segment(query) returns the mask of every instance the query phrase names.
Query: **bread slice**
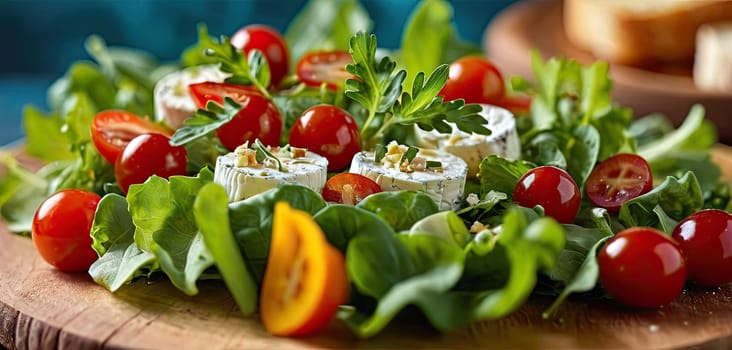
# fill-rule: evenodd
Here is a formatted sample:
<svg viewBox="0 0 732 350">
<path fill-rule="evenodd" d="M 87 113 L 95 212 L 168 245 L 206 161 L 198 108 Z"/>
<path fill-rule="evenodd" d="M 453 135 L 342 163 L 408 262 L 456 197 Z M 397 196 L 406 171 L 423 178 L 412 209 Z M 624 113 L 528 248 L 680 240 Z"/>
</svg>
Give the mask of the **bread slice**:
<svg viewBox="0 0 732 350">
<path fill-rule="evenodd" d="M 697 87 L 703 90 L 726 92 L 732 92 L 732 21 L 701 25 L 697 33 L 697 42 L 693 73 L 694 82 Z"/>
<path fill-rule="evenodd" d="M 571 43 L 579 48 L 591 52 L 595 57 L 615 63 L 637 66 L 650 66 L 666 63 L 682 63 L 691 64 L 694 58 L 697 29 L 703 24 L 712 22 L 732 20 L 732 0 L 564 0 L 564 27 L 567 37 Z"/>
</svg>

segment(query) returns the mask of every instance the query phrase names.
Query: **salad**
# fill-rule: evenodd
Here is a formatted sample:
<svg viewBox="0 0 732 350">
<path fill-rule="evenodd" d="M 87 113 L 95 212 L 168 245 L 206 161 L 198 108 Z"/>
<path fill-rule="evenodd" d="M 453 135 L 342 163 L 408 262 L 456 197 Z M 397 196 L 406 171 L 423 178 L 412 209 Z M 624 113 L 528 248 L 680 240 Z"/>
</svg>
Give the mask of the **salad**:
<svg viewBox="0 0 732 350">
<path fill-rule="evenodd" d="M 409 307 L 419 310 L 437 331 L 447 332 L 481 321 L 505 317 L 535 294 L 552 295 L 556 300 L 543 314 L 549 319 L 569 295 L 610 299 L 635 308 L 653 308 L 672 302 L 688 284 L 718 286 L 732 282 L 732 258 L 723 254 L 730 248 L 730 193 L 709 153 L 717 140 L 715 127 L 704 119 L 704 106 L 694 106 L 678 129 L 662 115 L 639 116 L 612 101 L 607 62 L 585 66 L 565 58 L 544 58 L 533 52 L 533 77 L 507 77 L 472 44 L 461 41 L 451 22 L 451 6 L 444 0 L 422 0 L 405 26 L 402 47 L 392 51 L 381 49 L 366 20 L 345 23 L 338 18 L 369 18 L 357 1 L 343 1 L 323 19 L 322 2 L 311 2 L 293 21 L 285 36 L 264 25 L 247 25 L 230 36 L 214 37 L 200 24 L 198 41 L 181 53 L 180 61 L 163 65 L 142 51 L 108 46 L 96 35 L 85 42 L 93 61 L 76 62 L 49 90 L 50 114 L 29 106 L 25 111 L 26 152 L 46 163 L 36 172 L 3 153 L 6 174 L 0 179 L 0 210 L 4 224 L 14 232 L 31 236 L 40 256 L 61 271 L 86 271 L 98 284 L 114 292 L 135 281 L 164 276 L 183 293 L 195 296 L 200 279 L 222 279 L 244 315 L 258 317 L 270 334 L 292 336 L 312 334 L 337 319 L 362 338 L 373 337 Z"/>
</svg>

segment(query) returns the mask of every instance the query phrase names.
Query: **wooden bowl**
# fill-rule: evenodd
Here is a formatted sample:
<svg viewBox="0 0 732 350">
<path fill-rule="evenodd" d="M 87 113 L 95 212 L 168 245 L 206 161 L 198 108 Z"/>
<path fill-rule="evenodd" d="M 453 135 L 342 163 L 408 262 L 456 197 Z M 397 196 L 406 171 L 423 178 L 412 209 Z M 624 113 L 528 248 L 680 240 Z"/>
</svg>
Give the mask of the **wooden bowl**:
<svg viewBox="0 0 732 350">
<path fill-rule="evenodd" d="M 574 46 L 569 42 L 564 33 L 561 0 L 525 0 L 512 5 L 495 17 L 486 30 L 483 43 L 488 55 L 508 76 L 520 75 L 529 79 L 533 77 L 530 60 L 530 54 L 533 49 L 538 49 L 545 58 L 553 56 L 562 56 L 574 59 L 586 65 L 597 60 L 593 55 Z M 610 73 L 613 83 L 613 98 L 620 104 L 633 108 L 636 117 L 656 112 L 665 113 L 677 126 L 681 123 L 693 105 L 698 103 L 705 107 L 707 119 L 713 122 L 717 127 L 720 141 L 732 145 L 732 127 L 727 119 L 732 117 L 732 93 L 702 91 L 695 87 L 688 67 L 667 67 L 662 71 L 654 71 L 616 64 L 611 64 Z"/>
</svg>

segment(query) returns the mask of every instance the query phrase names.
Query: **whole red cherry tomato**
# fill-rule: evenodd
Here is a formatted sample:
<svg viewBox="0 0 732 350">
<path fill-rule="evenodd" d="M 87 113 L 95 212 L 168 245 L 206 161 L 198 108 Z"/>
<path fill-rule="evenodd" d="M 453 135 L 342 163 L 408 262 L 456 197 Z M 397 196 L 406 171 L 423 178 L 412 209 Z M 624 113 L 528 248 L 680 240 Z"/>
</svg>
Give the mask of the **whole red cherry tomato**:
<svg viewBox="0 0 732 350">
<path fill-rule="evenodd" d="M 286 42 L 283 37 L 276 29 L 263 25 L 256 24 L 243 27 L 233 34 L 230 41 L 233 46 L 243 51 L 247 56 L 250 51 L 255 49 L 261 51 L 268 63 L 271 76 L 271 85 L 275 86 L 280 83 L 288 71 L 290 62 L 289 49 Z"/>
<path fill-rule="evenodd" d="M 180 146 L 171 146 L 167 137 L 159 134 L 143 134 L 133 139 L 125 148 L 118 158 L 115 164 L 115 177 L 122 191 L 127 194 L 130 185 L 144 183 L 151 175 L 155 175 L 165 178 L 175 175 L 185 175 L 187 168 L 187 153 L 184 147 Z"/>
<path fill-rule="evenodd" d="M 705 209 L 692 214 L 680 221 L 672 232 L 672 236 L 680 245 L 687 259 L 688 277 L 697 284 L 705 286 L 718 286 L 732 282 L 732 214 L 724 210 L 712 209 Z"/>
<path fill-rule="evenodd" d="M 382 190 L 381 186 L 373 180 L 365 176 L 355 173 L 340 173 L 328 179 L 322 191 L 323 198 L 327 201 L 352 205 L 356 204 L 371 194 L 381 192 Z"/>
<path fill-rule="evenodd" d="M 170 137 L 172 132 L 160 125 L 154 123 L 147 119 L 142 118 L 130 112 L 119 110 L 104 110 L 97 114 L 92 121 L 91 126 L 91 135 L 93 144 L 97 150 L 110 164 L 114 164 L 118 155 L 119 155 L 130 140 L 139 135 L 146 133 L 159 133 Z"/>
<path fill-rule="evenodd" d="M 352 57 L 347 51 L 337 50 L 335 51 L 324 51 L 310 52 L 304 55 L 298 62 L 296 68 L 296 73 L 299 80 L 307 85 L 317 87 L 324 83 L 330 89 L 335 90 L 344 85 L 346 80 L 354 76 L 345 70 L 346 65 L 354 63 Z"/>
<path fill-rule="evenodd" d="M 242 107 L 232 120 L 216 129 L 216 135 L 221 142 L 228 150 L 232 151 L 245 142 L 253 142 L 258 138 L 264 145 L 278 146 L 281 138 L 283 123 L 281 114 L 273 102 L 254 88 L 236 84 L 209 82 L 188 85 L 190 92 L 199 107 L 203 108 L 209 100 L 222 104 L 225 96 L 236 100 Z"/>
<path fill-rule="evenodd" d="M 652 183 L 653 179 L 650 167 L 646 160 L 637 154 L 622 153 L 612 156 L 602 161 L 595 167 L 586 180 L 585 191 L 590 201 L 597 206 L 617 213 L 624 202 L 646 193 L 652 189 Z"/>
<path fill-rule="evenodd" d="M 530 170 L 520 178 L 514 190 L 513 196 L 513 200 L 523 207 L 533 207 L 539 205 L 543 207 L 546 216 L 552 217 L 561 223 L 572 223 L 577 215 L 580 205 L 580 191 L 576 183 L 570 175 L 564 170 L 560 168 L 552 166 L 541 166 Z"/>
<path fill-rule="evenodd" d="M 306 148 L 327 158 L 329 162 L 328 171 L 338 171 L 349 165 L 354 155 L 361 150 L 359 131 L 357 124 L 350 114 L 337 106 L 322 104 L 308 108 L 295 122 L 290 132 L 289 141 L 292 146 Z"/>
<path fill-rule="evenodd" d="M 620 232 L 610 239 L 600 250 L 597 257 L 600 283 L 609 294 L 621 303 L 628 306 L 640 308 L 652 308 L 670 303 L 681 293 L 685 283 L 687 270 L 684 258 L 677 242 L 656 229 L 645 227 L 633 227 Z"/>
<path fill-rule="evenodd" d="M 497 105 L 503 100 L 506 93 L 505 81 L 501 73 L 492 61 L 486 58 L 478 56 L 465 56 L 451 63 L 449 67 L 449 78 L 439 94 L 446 101 L 454 100 L 462 98 L 467 103 L 479 103 Z"/>
<path fill-rule="evenodd" d="M 38 208 L 33 218 L 32 227 L 32 239 L 37 251 L 45 261 L 62 271 L 67 272 L 85 271 L 98 257 L 92 246 L 92 240 L 90 232 L 96 209 L 101 197 L 94 193 L 77 189 L 66 189 L 55 193 L 46 199 Z"/>
</svg>

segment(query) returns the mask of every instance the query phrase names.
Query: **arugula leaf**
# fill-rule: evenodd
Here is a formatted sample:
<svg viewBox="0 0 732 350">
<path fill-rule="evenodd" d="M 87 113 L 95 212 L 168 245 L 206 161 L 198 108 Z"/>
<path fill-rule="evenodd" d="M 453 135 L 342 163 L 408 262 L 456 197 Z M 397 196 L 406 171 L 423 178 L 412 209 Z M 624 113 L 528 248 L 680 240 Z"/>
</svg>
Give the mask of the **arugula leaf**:
<svg viewBox="0 0 732 350">
<path fill-rule="evenodd" d="M 189 118 L 184 121 L 184 125 L 175 132 L 170 140 L 171 145 L 176 146 L 184 145 L 207 135 L 233 119 L 241 109 L 241 105 L 229 97 L 225 97 L 223 107 L 212 100 L 208 102 L 205 109 L 199 109 Z"/>
<path fill-rule="evenodd" d="M 245 315 L 250 315 L 256 311 L 258 298 L 258 288 L 247 268 L 243 258 L 238 248 L 229 224 L 228 197 L 225 191 L 220 185 L 211 183 L 202 187 L 197 196 L 193 206 L 195 221 L 212 256 L 229 290 L 232 294 L 241 312 Z"/>
<path fill-rule="evenodd" d="M 25 151 L 30 155 L 47 162 L 58 160 L 64 160 L 71 159 L 75 156 L 71 149 L 67 136 L 61 131 L 65 121 L 57 114 L 44 115 L 43 113 L 33 106 L 24 107 L 23 126 L 26 136 L 26 140 Z"/>
</svg>

